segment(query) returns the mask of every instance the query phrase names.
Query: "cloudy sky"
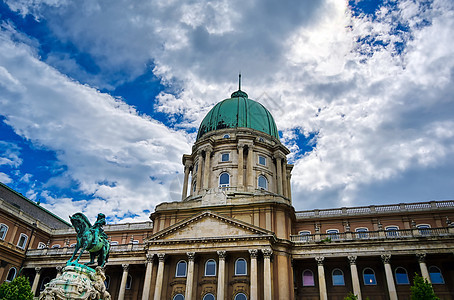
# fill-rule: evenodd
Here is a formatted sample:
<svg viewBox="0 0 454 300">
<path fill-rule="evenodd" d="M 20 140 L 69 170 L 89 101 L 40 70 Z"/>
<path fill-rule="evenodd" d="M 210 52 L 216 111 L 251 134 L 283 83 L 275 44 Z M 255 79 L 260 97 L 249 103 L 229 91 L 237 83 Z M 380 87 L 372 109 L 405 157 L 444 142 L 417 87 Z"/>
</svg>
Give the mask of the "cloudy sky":
<svg viewBox="0 0 454 300">
<path fill-rule="evenodd" d="M 190 152 L 200 121 L 212 106 L 236 90 L 238 71 L 243 75 L 243 90 L 267 107 L 275 117 L 282 141 L 292 152 L 288 159 L 295 164 L 292 181 L 294 207 L 298 210 L 347 206 L 454 199 L 454 4 L 453 0 L 349 1 L 334 0 L 306 1 L 225 1 L 41 0 L 1 0 L 0 12 L 0 181 L 18 191 L 64 218 L 71 213 L 83 211 L 92 219 L 100 211 L 104 212 L 112 223 L 146 220 L 156 204 L 180 199 L 182 174 L 181 155 Z"/>
</svg>

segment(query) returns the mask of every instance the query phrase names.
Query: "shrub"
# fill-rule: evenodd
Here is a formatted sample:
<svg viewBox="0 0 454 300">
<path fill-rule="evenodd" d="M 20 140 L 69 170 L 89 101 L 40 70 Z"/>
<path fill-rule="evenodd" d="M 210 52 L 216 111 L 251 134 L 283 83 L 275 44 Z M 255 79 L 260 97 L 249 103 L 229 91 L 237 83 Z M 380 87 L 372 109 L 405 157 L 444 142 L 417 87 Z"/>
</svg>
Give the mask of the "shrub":
<svg viewBox="0 0 454 300">
<path fill-rule="evenodd" d="M 420 276 L 416 273 L 414 278 L 413 281 L 413 286 L 411 286 L 411 300 L 440 300 L 435 294 L 432 286 L 427 280 Z"/>
<path fill-rule="evenodd" d="M 22 276 L 17 276 L 13 281 L 9 282 L 5 282 L 0 285 L 0 299 L 5 300 L 33 300 L 33 296 L 30 285 L 29 281 L 26 277 Z"/>
</svg>

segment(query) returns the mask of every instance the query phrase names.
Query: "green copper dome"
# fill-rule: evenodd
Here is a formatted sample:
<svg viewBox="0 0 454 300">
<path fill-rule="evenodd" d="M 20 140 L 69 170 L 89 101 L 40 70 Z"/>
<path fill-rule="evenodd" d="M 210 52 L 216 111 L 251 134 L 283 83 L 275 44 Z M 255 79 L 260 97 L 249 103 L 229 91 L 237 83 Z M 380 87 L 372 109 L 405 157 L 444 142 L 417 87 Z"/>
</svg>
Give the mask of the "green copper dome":
<svg viewBox="0 0 454 300">
<path fill-rule="evenodd" d="M 260 131 L 279 139 L 278 132 L 275 122 L 271 114 L 264 106 L 257 102 L 248 98 L 248 96 L 245 92 L 238 90 L 231 95 L 231 98 L 226 99 L 216 104 L 208 113 L 203 120 L 199 128 L 197 139 L 199 139 L 208 132 L 228 128 L 249 128 Z"/>
</svg>

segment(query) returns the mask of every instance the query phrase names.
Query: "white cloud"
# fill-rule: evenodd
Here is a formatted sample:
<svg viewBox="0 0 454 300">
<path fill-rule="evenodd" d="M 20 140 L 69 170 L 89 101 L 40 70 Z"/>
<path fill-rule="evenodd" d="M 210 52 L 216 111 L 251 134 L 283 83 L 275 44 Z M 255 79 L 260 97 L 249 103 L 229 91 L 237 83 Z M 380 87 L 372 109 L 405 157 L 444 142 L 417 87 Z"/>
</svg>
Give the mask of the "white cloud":
<svg viewBox="0 0 454 300">
<path fill-rule="evenodd" d="M 3 184 L 7 184 L 13 181 L 12 180 L 7 174 L 6 174 L 2 172 L 0 172 L 0 182 L 5 183 Z"/>
<path fill-rule="evenodd" d="M 358 196 L 366 195 L 373 201 L 388 201 L 377 196 L 397 187 L 392 184 L 400 180 L 408 182 L 426 172 L 444 182 L 445 178 L 435 172 L 452 159 L 454 146 L 452 141 L 454 104 L 453 98 L 454 40 L 451 30 L 454 21 L 452 1 L 435 0 L 430 6 L 424 2 L 400 1 L 397 7 L 383 7 L 374 17 L 350 15 L 346 1 L 314 1 L 279 3 L 270 1 L 240 2 L 222 1 L 217 4 L 195 1 L 183 6 L 177 1 L 114 3 L 90 1 L 40 5 L 38 1 L 22 1 L 15 7 L 23 13 L 31 12 L 47 21 L 56 35 L 75 44 L 80 50 L 91 54 L 111 82 L 127 80 L 116 75 L 123 72 L 130 79 L 140 75 L 152 60 L 155 72 L 169 88 L 158 96 L 156 109 L 167 114 L 183 114 L 184 118 L 177 128 L 196 127 L 213 104 L 229 96 L 236 87 L 236 74 L 240 69 L 243 74 L 243 89 L 269 107 L 292 150 L 298 150 L 290 133 L 296 128 L 307 134 L 316 133 L 316 148 L 310 153 L 296 160 L 293 177 L 294 203 L 297 209 L 310 208 L 322 198 L 325 206 L 352 205 L 365 202 Z M 136 189 L 134 184 L 144 174 L 159 178 L 167 184 L 181 168 L 178 164 L 181 154 L 188 149 L 186 136 L 171 131 L 153 121 L 139 117 L 124 103 L 70 81 L 36 60 L 25 61 L 33 67 L 27 76 L 42 78 L 38 84 L 13 69 L 25 68 L 25 64 L 7 67 L 0 75 L 32 91 L 8 91 L 22 95 L 30 93 L 44 99 L 49 111 L 44 112 L 35 105 L 12 112 L 9 121 L 22 134 L 50 148 L 64 150 L 59 156 L 62 161 L 69 162 L 71 175 L 80 181 L 81 188 L 99 197 L 113 199 L 112 214 L 126 194 L 130 198 L 143 199 L 151 184 L 155 195 L 167 195 L 163 184 L 143 183 Z M 77 143 L 75 150 L 67 146 L 68 138 L 54 139 L 63 133 Z M 406 198 L 397 201 L 428 200 L 409 192 Z M 77 69 L 71 61 L 61 58 L 67 69 Z M 103 80 L 90 78 L 86 81 L 102 86 Z M 383 189 L 374 198 L 368 191 L 377 190 L 380 185 Z M 176 145 L 169 154 L 164 151 L 167 145 Z M 47 62 L 57 65 L 55 56 L 51 56 Z M 42 84 L 47 86 L 45 100 Z M 407 30 L 398 30 L 398 25 L 405 26 Z M 56 97 L 61 103 L 48 100 Z M 94 132 L 92 128 L 106 129 Z"/>
</svg>

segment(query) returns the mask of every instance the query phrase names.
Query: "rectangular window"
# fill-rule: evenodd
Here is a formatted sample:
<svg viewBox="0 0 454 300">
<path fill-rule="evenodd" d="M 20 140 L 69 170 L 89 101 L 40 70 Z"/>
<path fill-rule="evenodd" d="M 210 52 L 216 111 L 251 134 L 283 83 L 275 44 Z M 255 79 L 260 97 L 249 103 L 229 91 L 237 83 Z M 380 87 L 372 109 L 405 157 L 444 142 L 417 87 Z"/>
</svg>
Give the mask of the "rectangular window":
<svg viewBox="0 0 454 300">
<path fill-rule="evenodd" d="M 258 158 L 258 163 L 261 165 L 266 166 L 266 158 L 265 156 L 259 155 Z"/>
<path fill-rule="evenodd" d="M 224 162 L 226 162 L 230 160 L 229 155 L 229 153 L 222 153 L 221 157 L 221 161 Z"/>
</svg>

